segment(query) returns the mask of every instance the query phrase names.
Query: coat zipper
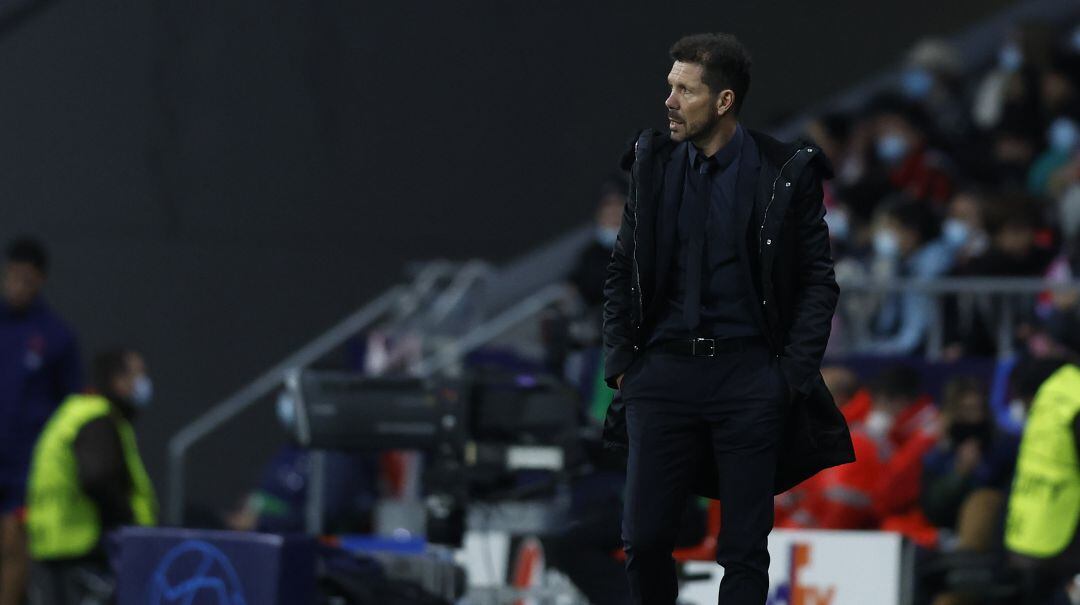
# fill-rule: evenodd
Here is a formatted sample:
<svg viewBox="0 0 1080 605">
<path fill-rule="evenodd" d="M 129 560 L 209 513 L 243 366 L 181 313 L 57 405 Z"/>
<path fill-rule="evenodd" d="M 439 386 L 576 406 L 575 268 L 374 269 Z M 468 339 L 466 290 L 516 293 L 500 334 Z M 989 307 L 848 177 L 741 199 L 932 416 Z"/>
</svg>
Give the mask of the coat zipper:
<svg viewBox="0 0 1080 605">
<path fill-rule="evenodd" d="M 763 254 L 762 237 L 764 228 L 767 221 L 768 212 L 775 198 L 776 184 L 783 175 L 783 171 L 786 167 L 803 149 L 800 147 L 782 166 L 772 185 L 772 189 L 770 199 L 763 213 L 762 223 L 759 228 L 759 234 L 758 238 L 759 246 L 759 255 Z"/>
<path fill-rule="evenodd" d="M 634 209 L 633 207 L 634 223 L 633 238 L 634 248 L 632 258 L 637 285 L 638 309 L 639 314 L 637 319 L 638 329 L 643 321 L 643 299 L 639 265 L 637 260 L 638 242 L 637 233 L 639 220 L 637 211 L 640 201 L 639 196 L 639 192 L 635 192 Z M 637 180 L 640 181 L 640 173 Z"/>
</svg>

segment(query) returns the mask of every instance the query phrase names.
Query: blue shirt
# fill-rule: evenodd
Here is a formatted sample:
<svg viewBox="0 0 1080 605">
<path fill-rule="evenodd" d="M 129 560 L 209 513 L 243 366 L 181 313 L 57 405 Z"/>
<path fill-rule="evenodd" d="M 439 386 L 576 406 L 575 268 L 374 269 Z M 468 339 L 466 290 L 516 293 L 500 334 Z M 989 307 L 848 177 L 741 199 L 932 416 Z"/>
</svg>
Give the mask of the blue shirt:
<svg viewBox="0 0 1080 605">
<path fill-rule="evenodd" d="M 890 292 L 883 301 L 873 327 L 877 336 L 863 344 L 859 352 L 874 355 L 912 355 L 925 343 L 935 309 L 935 300 L 932 295 L 919 291 Z M 957 247 L 942 238 L 928 243 L 913 252 L 909 258 L 900 261 L 899 277 L 930 280 L 947 274 L 956 258 Z"/>
<path fill-rule="evenodd" d="M 672 281 L 668 300 L 649 343 L 694 336 L 725 338 L 755 335 L 760 333 L 750 308 L 754 301 L 749 291 L 740 261 L 738 246 L 745 245 L 745 235 L 733 227 L 738 205 L 754 203 L 752 199 L 736 199 L 741 156 L 746 138 L 742 126 L 737 125 L 734 135 L 713 157 L 707 157 L 692 144 L 688 145 L 688 159 L 678 219 L 677 249 L 670 277 Z M 702 263 L 700 321 L 692 335 L 685 325 L 682 312 L 686 288 L 686 269 L 690 228 L 688 205 L 695 202 L 697 188 L 693 179 L 699 179 L 705 162 L 713 162 L 706 223 L 704 255 Z"/>
<path fill-rule="evenodd" d="M 82 369 L 75 336 L 65 323 L 40 298 L 24 310 L 16 311 L 0 299 L 0 479 L 18 480 L 25 476 L 33 446 L 45 422 L 66 395 L 82 390 Z"/>
</svg>

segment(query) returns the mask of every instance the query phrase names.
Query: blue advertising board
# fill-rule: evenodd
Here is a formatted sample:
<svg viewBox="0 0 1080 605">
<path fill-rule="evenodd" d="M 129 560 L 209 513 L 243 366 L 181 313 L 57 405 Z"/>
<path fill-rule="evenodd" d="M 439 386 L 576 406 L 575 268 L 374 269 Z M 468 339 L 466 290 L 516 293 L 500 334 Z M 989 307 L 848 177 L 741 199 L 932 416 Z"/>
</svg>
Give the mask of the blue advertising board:
<svg viewBox="0 0 1080 605">
<path fill-rule="evenodd" d="M 315 595 L 315 543 L 310 537 L 302 536 L 163 528 L 125 528 L 119 534 L 118 605 L 310 605 Z"/>
</svg>

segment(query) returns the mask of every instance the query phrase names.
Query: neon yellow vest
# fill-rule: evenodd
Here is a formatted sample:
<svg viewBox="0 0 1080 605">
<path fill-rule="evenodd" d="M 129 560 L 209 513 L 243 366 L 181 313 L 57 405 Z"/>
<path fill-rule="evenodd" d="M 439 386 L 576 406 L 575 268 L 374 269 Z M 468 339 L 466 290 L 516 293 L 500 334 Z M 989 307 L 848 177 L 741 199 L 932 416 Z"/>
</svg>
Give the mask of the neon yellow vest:
<svg viewBox="0 0 1080 605">
<path fill-rule="evenodd" d="M 1051 376 L 1037 391 L 1024 431 L 1008 508 L 1005 542 L 1010 551 L 1031 557 L 1050 558 L 1062 552 L 1075 535 L 1080 517 L 1080 470 L 1072 422 L 1080 411 L 1080 367 L 1065 365 Z"/>
<path fill-rule="evenodd" d="M 112 405 L 101 396 L 73 395 L 63 402 L 46 424 L 35 447 L 29 474 L 27 500 L 27 520 L 31 557 L 36 560 L 50 560 L 80 557 L 91 553 L 101 538 L 102 527 L 97 506 L 80 488 L 73 446 L 79 432 L 87 423 L 102 417 L 111 416 L 119 435 L 127 467 L 132 480 L 131 507 L 136 525 L 152 525 L 156 523 L 157 504 L 152 485 L 139 456 L 134 433 L 129 422 L 112 413 Z"/>
</svg>

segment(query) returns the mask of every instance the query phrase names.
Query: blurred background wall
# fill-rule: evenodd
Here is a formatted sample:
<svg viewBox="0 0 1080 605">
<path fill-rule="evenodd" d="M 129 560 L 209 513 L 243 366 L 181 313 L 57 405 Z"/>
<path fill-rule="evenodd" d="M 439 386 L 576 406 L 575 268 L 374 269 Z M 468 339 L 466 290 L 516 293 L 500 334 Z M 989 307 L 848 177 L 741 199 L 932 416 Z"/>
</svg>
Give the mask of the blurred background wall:
<svg viewBox="0 0 1080 605">
<path fill-rule="evenodd" d="M 261 2 L 107 0 L 0 3 L 0 241 L 24 232 L 43 237 L 55 256 L 47 297 L 78 329 L 85 355 L 116 341 L 144 348 L 158 387 L 156 406 L 139 429 L 151 475 L 163 477 L 166 440 L 178 427 L 399 278 L 405 261 L 438 257 L 506 260 L 586 220 L 593 213 L 596 185 L 614 167 L 623 143 L 638 127 L 662 126 L 669 44 L 682 34 L 708 29 L 737 33 L 755 55 L 754 81 L 743 118 L 750 126 L 767 126 L 892 63 L 920 36 L 953 32 L 1012 3 L 1002 0 L 910 0 L 904 3 L 832 2 L 826 15 L 807 2 L 692 2 L 647 6 L 606 0 L 587 2 L 386 3 L 265 0 Z M 223 472 L 192 475 L 193 499 L 217 507 L 238 496 L 280 436 L 269 407 L 241 418 L 247 429 L 212 439 L 195 450 L 194 467 L 213 464 Z M 230 448 L 240 434 L 246 447 Z"/>
</svg>

